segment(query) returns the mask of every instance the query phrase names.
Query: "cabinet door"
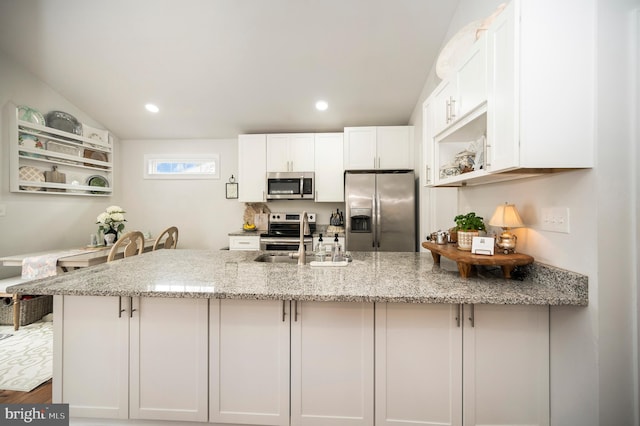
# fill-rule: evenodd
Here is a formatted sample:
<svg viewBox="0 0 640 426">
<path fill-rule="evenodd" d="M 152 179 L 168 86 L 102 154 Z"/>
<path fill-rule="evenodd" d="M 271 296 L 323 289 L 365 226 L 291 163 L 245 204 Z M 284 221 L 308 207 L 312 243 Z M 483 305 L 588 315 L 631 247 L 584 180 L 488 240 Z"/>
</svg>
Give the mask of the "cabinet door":
<svg viewBox="0 0 640 426">
<path fill-rule="evenodd" d="M 434 103 L 435 101 L 433 97 L 429 97 L 423 104 L 423 118 L 422 127 L 423 131 L 422 150 L 422 167 L 420 171 L 422 186 L 432 186 L 435 182 L 434 177 L 436 172 L 435 168 L 436 164 L 434 160 L 434 139 L 433 141 L 435 126 L 435 112 Z"/>
<path fill-rule="evenodd" d="M 254 135 L 240 135 L 238 139 L 238 167 L 239 195 L 238 200 L 241 202 L 263 202 L 265 198 L 266 174 L 266 135 L 262 134 Z"/>
<path fill-rule="evenodd" d="M 376 127 L 348 127 L 344 129 L 344 164 L 345 170 L 363 170 L 376 168 Z"/>
<path fill-rule="evenodd" d="M 54 394 L 53 403 L 68 403 L 70 415 L 76 417 L 123 419 L 128 418 L 128 387 L 129 319 L 127 313 L 119 314 L 120 297 L 78 296 L 55 296 L 54 345 Z"/>
<path fill-rule="evenodd" d="M 301 133 L 299 134 L 270 134 L 266 136 L 267 140 L 267 172 L 295 172 L 300 171 L 305 172 L 314 171 L 314 134 Z"/>
<path fill-rule="evenodd" d="M 327 302 L 294 302 L 291 335 L 291 425 L 313 425 L 317 426 L 346 425 L 358 425 L 369 426 L 373 424 L 373 397 L 374 375 L 373 356 L 374 349 L 373 322 L 373 303 Z"/>
<path fill-rule="evenodd" d="M 549 306 L 522 305 L 465 305 L 464 345 L 464 404 L 463 408 L 465 425 L 549 425 Z"/>
<path fill-rule="evenodd" d="M 456 74 L 457 80 L 457 93 L 455 109 L 458 117 L 462 117 L 469 112 L 483 103 L 487 101 L 487 82 L 486 37 L 482 37 L 474 43 L 470 51 L 461 64 Z"/>
<path fill-rule="evenodd" d="M 425 425 L 462 425 L 462 328 L 460 322 L 460 305 L 429 304 L 377 303 L 375 310 L 375 364 L 376 426 Z"/>
<path fill-rule="evenodd" d="M 197 421 L 202 422 L 207 421 L 208 387 L 208 299 L 170 298 L 133 298 L 134 309 L 130 323 L 131 328 L 130 353 L 130 418 L 135 419 Z"/>
<path fill-rule="evenodd" d="M 292 134 L 291 136 L 289 148 L 291 167 L 290 171 L 297 172 L 307 172 L 314 171 L 315 161 L 314 162 L 315 140 L 314 134 Z"/>
<path fill-rule="evenodd" d="M 343 154 L 344 146 L 342 133 L 325 133 L 315 135 L 315 152 L 314 159 L 315 163 L 314 167 L 315 171 L 315 188 L 316 192 L 315 199 L 316 202 L 344 202 L 344 171 Z"/>
<path fill-rule="evenodd" d="M 455 108 L 455 103 L 450 103 L 455 97 L 457 92 L 456 81 L 447 79 L 449 80 L 443 80 L 436 88 L 433 93 L 434 105 L 434 124 L 435 134 L 439 133 L 443 129 L 450 124 L 455 117 L 456 113 L 452 108 L 452 104 Z"/>
<path fill-rule="evenodd" d="M 414 169 L 413 156 L 413 126 L 386 126 L 384 127 L 377 127 L 377 168 L 382 169 Z"/>
<path fill-rule="evenodd" d="M 210 300 L 210 421 L 214 422 L 289 426 L 289 414 L 290 310 L 290 301 L 228 300 Z"/>
<path fill-rule="evenodd" d="M 286 134 L 268 134 L 266 137 L 266 152 L 267 172 L 286 172 L 290 171 L 290 160 L 289 147 L 290 135 Z"/>
<path fill-rule="evenodd" d="M 489 107 L 487 113 L 487 150 L 486 167 L 489 172 L 496 172 L 508 170 L 519 166 L 520 146 L 519 119 L 520 115 L 519 100 L 518 58 L 519 32 L 516 28 L 516 22 L 515 7 L 518 2 L 512 1 L 502 12 L 493 23 L 486 35 L 488 46 L 488 103 Z"/>
</svg>

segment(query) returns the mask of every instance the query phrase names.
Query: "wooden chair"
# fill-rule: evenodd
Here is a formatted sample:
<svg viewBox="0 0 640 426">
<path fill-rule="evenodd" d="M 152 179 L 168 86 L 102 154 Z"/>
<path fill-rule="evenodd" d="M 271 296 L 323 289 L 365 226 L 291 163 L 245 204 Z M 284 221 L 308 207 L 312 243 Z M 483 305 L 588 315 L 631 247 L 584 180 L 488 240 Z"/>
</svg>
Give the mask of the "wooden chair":
<svg viewBox="0 0 640 426">
<path fill-rule="evenodd" d="M 144 241 L 145 243 L 144 235 L 138 231 L 132 231 L 122 235 L 112 247 L 107 258 L 107 262 L 114 260 L 121 247 L 124 247 L 124 251 L 123 256 L 126 257 L 142 254 L 144 249 Z"/>
<path fill-rule="evenodd" d="M 174 249 L 177 247 L 178 237 L 178 227 L 172 226 L 163 231 L 156 239 L 152 249 L 154 251 L 160 248 L 170 249 Z"/>
</svg>

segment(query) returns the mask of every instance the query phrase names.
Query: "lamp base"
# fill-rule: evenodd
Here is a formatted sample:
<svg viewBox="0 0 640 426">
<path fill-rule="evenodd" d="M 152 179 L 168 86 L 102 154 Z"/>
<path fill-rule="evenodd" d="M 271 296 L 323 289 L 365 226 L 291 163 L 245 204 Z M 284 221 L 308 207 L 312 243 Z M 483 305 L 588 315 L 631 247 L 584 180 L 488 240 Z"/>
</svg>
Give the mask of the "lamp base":
<svg viewBox="0 0 640 426">
<path fill-rule="evenodd" d="M 515 253 L 516 249 L 517 237 L 513 234 L 507 229 L 503 228 L 503 232 L 496 240 L 496 246 L 506 254 L 511 253 Z"/>
</svg>

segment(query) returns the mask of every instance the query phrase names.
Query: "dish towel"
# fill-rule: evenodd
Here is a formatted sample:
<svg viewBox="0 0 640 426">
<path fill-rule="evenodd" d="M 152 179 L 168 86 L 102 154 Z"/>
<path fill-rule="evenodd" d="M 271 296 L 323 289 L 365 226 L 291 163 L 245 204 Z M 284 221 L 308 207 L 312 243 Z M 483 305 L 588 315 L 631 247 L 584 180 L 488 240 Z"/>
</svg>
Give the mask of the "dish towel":
<svg viewBox="0 0 640 426">
<path fill-rule="evenodd" d="M 72 250 L 63 252 L 51 253 L 35 256 L 25 257 L 22 262 L 22 279 L 32 279 L 43 278 L 56 275 L 57 273 L 57 261 L 61 258 L 78 254 L 83 253 L 83 250 Z"/>
</svg>

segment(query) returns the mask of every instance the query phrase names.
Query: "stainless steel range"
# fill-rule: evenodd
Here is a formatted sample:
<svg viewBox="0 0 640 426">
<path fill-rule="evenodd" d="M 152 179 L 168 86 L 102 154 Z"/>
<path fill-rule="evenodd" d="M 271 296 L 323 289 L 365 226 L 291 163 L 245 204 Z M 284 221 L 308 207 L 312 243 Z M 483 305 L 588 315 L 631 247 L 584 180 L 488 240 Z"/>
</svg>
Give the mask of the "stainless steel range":
<svg viewBox="0 0 640 426">
<path fill-rule="evenodd" d="M 268 233 L 261 233 L 260 244 L 261 250 L 274 251 L 297 251 L 299 247 L 301 219 L 302 213 L 298 212 L 294 213 L 284 212 L 278 213 L 270 213 L 269 220 Z M 315 231 L 316 225 L 316 213 L 307 213 L 309 225 L 310 234 L 305 234 L 304 240 L 305 250 L 312 251 L 312 235 Z"/>
</svg>

